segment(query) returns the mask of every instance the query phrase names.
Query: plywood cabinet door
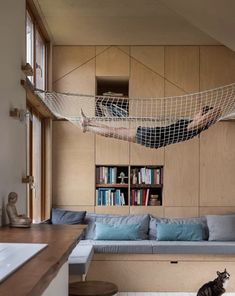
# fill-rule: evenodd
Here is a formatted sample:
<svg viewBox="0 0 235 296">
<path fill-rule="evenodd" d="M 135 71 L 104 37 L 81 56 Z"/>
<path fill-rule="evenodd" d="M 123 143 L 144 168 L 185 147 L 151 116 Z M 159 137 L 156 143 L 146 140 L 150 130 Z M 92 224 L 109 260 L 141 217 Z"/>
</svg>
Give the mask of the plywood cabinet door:
<svg viewBox="0 0 235 296">
<path fill-rule="evenodd" d="M 94 135 L 90 134 L 84 134 L 75 126 L 68 122 L 56 121 L 53 125 L 53 198 L 53 205 L 73 205 L 90 206 L 94 205 L 95 187 L 94 144 Z"/>
<path fill-rule="evenodd" d="M 155 118 L 159 117 L 164 110 L 164 100 L 160 101 L 155 100 L 155 98 L 164 98 L 164 46 L 154 46 L 150 47 L 142 46 L 137 47 L 133 46 L 131 49 L 131 60 L 130 83 L 129 89 L 130 91 L 130 98 L 134 98 L 134 100 L 130 107 L 130 115 L 136 117 L 151 117 Z M 164 149 L 153 149 L 147 148 L 138 144 L 130 143 L 130 163 L 133 165 L 145 165 L 143 164 L 162 165 L 164 162 Z M 131 126 L 136 128 L 140 125 L 144 126 L 144 123 L 138 122 L 133 122 Z M 144 103 L 143 102 L 139 103 L 137 99 L 151 98 Z"/>
<path fill-rule="evenodd" d="M 212 127 L 201 136 L 200 153 L 200 206 L 209 206 L 230 207 L 235 206 L 235 184 L 234 180 L 235 164 L 235 154 L 234 150 L 235 144 L 235 122 L 221 122 Z"/>
</svg>

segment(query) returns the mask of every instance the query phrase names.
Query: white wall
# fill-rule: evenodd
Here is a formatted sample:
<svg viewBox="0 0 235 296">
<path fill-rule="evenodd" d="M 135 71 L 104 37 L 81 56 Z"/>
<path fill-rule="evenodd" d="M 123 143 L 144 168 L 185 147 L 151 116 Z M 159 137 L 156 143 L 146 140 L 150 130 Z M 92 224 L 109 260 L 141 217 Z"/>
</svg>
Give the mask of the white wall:
<svg viewBox="0 0 235 296">
<path fill-rule="evenodd" d="M 0 1 L 0 144 L 0 209 L 7 200 L 7 196 L 10 191 L 14 191 L 18 193 L 19 197 L 17 205 L 19 213 L 26 213 L 26 186 L 21 183 L 21 178 L 26 172 L 26 133 L 25 125 L 13 118 L 9 117 L 9 110 L 13 107 L 25 109 L 26 103 L 25 92 L 20 84 L 20 80 L 24 77 L 21 71 L 21 66 L 25 61 L 25 0 L 8 0 L 6 1 Z"/>
</svg>

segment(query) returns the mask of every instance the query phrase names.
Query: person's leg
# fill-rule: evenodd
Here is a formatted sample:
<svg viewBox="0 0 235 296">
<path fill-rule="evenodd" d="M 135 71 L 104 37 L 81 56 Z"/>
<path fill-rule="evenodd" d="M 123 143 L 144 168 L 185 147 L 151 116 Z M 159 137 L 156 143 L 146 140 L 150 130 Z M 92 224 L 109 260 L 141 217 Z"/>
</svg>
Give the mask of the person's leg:
<svg viewBox="0 0 235 296">
<path fill-rule="evenodd" d="M 203 129 L 204 126 L 205 128 L 207 124 L 212 124 L 220 117 L 222 113 L 221 108 L 217 107 L 213 107 L 215 108 L 209 110 L 207 113 L 203 114 L 203 112 L 201 111 L 197 114 L 194 117 L 192 122 L 188 124 L 187 130 Z"/>
<path fill-rule="evenodd" d="M 81 117 L 80 124 L 83 132 L 85 133 L 86 131 L 93 132 L 93 133 L 107 137 L 120 139 L 133 142 L 136 142 L 136 128 L 113 127 L 97 122 L 87 118 L 84 114 L 82 110 L 81 111 Z"/>
</svg>

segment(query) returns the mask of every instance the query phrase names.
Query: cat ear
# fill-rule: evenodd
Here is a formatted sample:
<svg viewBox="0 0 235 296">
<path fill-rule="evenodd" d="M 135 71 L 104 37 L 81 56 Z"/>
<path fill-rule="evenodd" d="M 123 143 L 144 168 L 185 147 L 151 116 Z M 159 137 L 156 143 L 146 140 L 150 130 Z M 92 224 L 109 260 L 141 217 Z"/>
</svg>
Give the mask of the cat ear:
<svg viewBox="0 0 235 296">
<path fill-rule="evenodd" d="M 220 272 L 218 271 L 217 270 L 217 275 L 220 276 Z"/>
</svg>

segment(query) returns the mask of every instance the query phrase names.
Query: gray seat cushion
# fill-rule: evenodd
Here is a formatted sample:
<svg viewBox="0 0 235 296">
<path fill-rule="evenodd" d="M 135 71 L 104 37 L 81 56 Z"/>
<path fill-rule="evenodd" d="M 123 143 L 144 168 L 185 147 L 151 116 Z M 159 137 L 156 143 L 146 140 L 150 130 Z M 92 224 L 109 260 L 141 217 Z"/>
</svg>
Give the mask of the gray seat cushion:
<svg viewBox="0 0 235 296">
<path fill-rule="evenodd" d="M 81 240 L 79 243 L 80 246 L 94 246 L 94 253 L 101 253 L 124 254 L 200 254 L 219 254 L 224 255 L 235 254 L 235 242 L 222 242 L 200 241 L 157 241 L 153 240 L 131 241 L 105 241 L 85 240 Z"/>
<path fill-rule="evenodd" d="M 91 240 L 81 240 L 78 245 L 93 245 L 95 253 L 102 253 L 123 254 L 152 254 L 152 246 L 151 241 L 147 240 L 133 241 L 107 241 L 99 240 L 101 241 Z"/>
<path fill-rule="evenodd" d="M 92 245 L 93 244 L 81 244 L 79 243 L 74 249 L 70 255 L 68 260 L 69 264 L 69 271 L 70 273 L 79 275 L 86 274 L 88 271 L 90 263 L 94 254 L 94 249 Z"/>
<path fill-rule="evenodd" d="M 220 254 L 222 255 L 235 254 L 235 242 L 219 242 L 197 241 L 151 241 L 152 245 L 152 249 L 154 254 Z"/>
</svg>

